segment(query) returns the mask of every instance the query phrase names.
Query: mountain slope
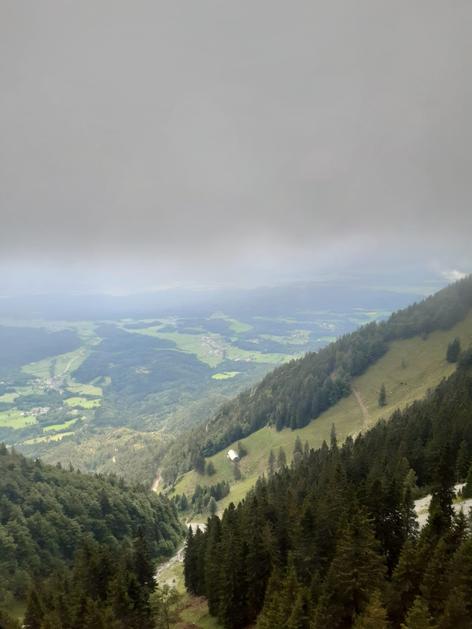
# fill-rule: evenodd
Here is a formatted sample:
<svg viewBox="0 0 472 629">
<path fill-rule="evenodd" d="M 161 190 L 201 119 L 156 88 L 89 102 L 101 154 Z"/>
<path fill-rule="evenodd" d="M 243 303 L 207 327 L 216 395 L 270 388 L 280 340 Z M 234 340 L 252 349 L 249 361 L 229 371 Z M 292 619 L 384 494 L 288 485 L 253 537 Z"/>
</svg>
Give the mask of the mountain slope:
<svg viewBox="0 0 472 629">
<path fill-rule="evenodd" d="M 207 596 L 210 610 L 226 628 L 242 627 L 257 620 L 257 627 L 268 628 L 276 626 L 321 628 L 431 626 L 433 618 L 438 627 L 469 627 L 472 610 L 472 535 L 463 517 L 454 518 L 452 506 L 454 484 L 472 476 L 472 350 L 463 353 L 458 370 L 421 401 L 393 414 L 389 422 L 381 422 L 356 440 L 348 439 L 341 449 L 333 438 L 330 445 L 301 454 L 290 468 L 285 466 L 268 480 L 260 480 L 255 488 L 237 508 L 230 504 L 222 519 L 211 517 L 205 532 L 189 535 L 185 560 L 186 585 L 190 593 Z M 428 522 L 418 536 L 412 497 L 421 490 L 433 490 Z M 425 621 L 413 623 L 413 616 Z"/>
<path fill-rule="evenodd" d="M 330 344 L 316 353 L 308 353 L 304 357 L 285 364 L 272 371 L 256 386 L 238 395 L 235 399 L 221 407 L 204 427 L 193 431 L 178 441 L 170 450 L 162 466 L 162 476 L 166 482 L 172 482 L 182 472 L 201 466 L 201 458 L 213 455 L 237 440 L 248 436 L 264 426 L 273 425 L 279 430 L 285 427 L 294 429 L 303 428 L 350 393 L 352 379 L 361 375 L 387 352 L 394 341 L 411 338 L 419 335 L 425 338 L 433 332 L 450 329 L 465 318 L 472 307 L 472 275 L 449 286 L 421 302 L 395 313 L 385 322 L 368 324 Z"/>
<path fill-rule="evenodd" d="M 393 411 L 404 408 L 415 400 L 422 398 L 443 379 L 452 374 L 456 366 L 446 361 L 447 345 L 456 337 L 460 338 L 463 348 L 472 344 L 472 311 L 461 321 L 448 330 L 435 331 L 426 336 L 416 336 L 412 338 L 392 341 L 384 355 L 361 375 L 353 378 L 350 383 L 352 392 L 302 429 L 277 431 L 274 427 L 265 426 L 242 440 L 249 454 L 241 460 L 240 467 L 242 479 L 237 481 L 233 480 L 233 467 L 226 457 L 227 448 L 237 448 L 236 440 L 225 449 L 207 459 L 212 462 L 216 472 L 213 476 L 201 475 L 194 471 L 188 472 L 179 479 L 175 486 L 175 493 L 192 495 L 197 485 L 211 485 L 224 480 L 231 482 L 231 493 L 219 503 L 221 509 L 230 502 L 242 499 L 247 491 L 266 470 L 270 451 L 277 455 L 278 448 L 283 447 L 290 462 L 296 438 L 300 438 L 303 442 L 308 441 L 311 447 L 319 447 L 323 440 L 328 440 L 333 423 L 341 440 L 350 435 L 354 435 L 373 425 L 382 417 L 388 417 Z M 379 408 L 378 397 L 382 383 L 387 387 L 387 405 Z"/>
</svg>

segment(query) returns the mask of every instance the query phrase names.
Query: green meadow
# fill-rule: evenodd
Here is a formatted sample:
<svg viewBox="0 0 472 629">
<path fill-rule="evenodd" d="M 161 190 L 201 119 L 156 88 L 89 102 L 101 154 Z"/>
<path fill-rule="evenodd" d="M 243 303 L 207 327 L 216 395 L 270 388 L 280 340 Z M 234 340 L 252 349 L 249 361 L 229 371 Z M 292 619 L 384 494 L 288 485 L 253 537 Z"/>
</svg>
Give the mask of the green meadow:
<svg viewBox="0 0 472 629">
<path fill-rule="evenodd" d="M 33 415 L 28 415 L 24 416 L 20 411 L 16 410 L 10 410 L 6 411 L 0 411 L 0 426 L 10 428 L 19 429 L 36 423 L 36 419 Z"/>
<path fill-rule="evenodd" d="M 224 380 L 231 379 L 238 375 L 241 372 L 235 371 L 226 371 L 228 372 L 224 372 L 213 374 L 212 377 L 215 380 Z"/>
<path fill-rule="evenodd" d="M 75 397 L 67 398 L 64 402 L 65 405 L 72 408 L 93 409 L 98 408 L 101 404 L 101 400 L 97 399 L 90 399 L 83 397 Z"/>
</svg>

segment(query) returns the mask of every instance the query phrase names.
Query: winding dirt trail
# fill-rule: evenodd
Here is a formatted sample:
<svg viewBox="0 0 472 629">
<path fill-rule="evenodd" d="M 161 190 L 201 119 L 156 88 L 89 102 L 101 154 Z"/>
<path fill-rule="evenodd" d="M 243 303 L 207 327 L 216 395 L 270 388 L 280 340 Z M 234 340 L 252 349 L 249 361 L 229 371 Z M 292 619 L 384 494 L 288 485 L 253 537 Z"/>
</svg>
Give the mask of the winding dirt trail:
<svg viewBox="0 0 472 629">
<path fill-rule="evenodd" d="M 363 418 L 363 429 L 365 429 L 369 426 L 370 422 L 370 417 L 368 409 L 364 402 L 360 393 L 357 389 L 353 388 L 352 387 L 352 391 L 359 406 L 361 410 Z"/>
<path fill-rule="evenodd" d="M 174 555 L 165 562 L 159 565 L 157 569 L 154 577 L 156 581 L 160 582 L 161 585 L 166 584 L 172 586 L 173 577 L 167 574 L 175 564 L 182 563 L 184 559 L 185 551 L 185 542 L 176 552 Z M 204 532 L 207 524 L 199 522 L 188 522 L 186 526 L 191 528 L 193 533 L 195 533 L 199 527 Z"/>
</svg>

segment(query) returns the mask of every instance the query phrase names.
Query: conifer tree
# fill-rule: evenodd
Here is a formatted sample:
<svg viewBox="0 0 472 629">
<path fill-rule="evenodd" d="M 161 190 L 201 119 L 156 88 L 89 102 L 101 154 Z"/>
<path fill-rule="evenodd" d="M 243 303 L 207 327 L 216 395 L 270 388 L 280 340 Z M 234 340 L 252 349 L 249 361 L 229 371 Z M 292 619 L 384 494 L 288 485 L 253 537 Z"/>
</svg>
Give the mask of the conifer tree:
<svg viewBox="0 0 472 629">
<path fill-rule="evenodd" d="M 137 537 L 134 541 L 133 546 L 133 553 L 134 571 L 140 585 L 145 588 L 148 594 L 155 588 L 154 573 L 154 567 L 150 557 L 149 548 L 142 528 L 139 528 Z"/>
<path fill-rule="evenodd" d="M 465 480 L 465 485 L 463 489 L 463 497 L 467 499 L 472 498 L 472 464 L 471 464 L 468 470 L 467 476 Z"/>
<path fill-rule="evenodd" d="M 216 514 L 218 507 L 217 508 L 217 503 L 214 497 L 212 496 L 210 499 L 208 506 L 208 510 L 211 516 L 213 516 Z"/>
<path fill-rule="evenodd" d="M 221 623 L 228 629 L 237 629 L 244 626 L 247 618 L 246 599 L 246 582 L 244 576 L 244 550 L 237 523 L 237 513 L 233 503 L 229 504 L 222 521 L 222 536 L 220 561 L 223 568 L 220 573 L 220 593 L 218 617 Z"/>
<path fill-rule="evenodd" d="M 315 616 L 315 625 L 317 629 L 326 626 L 338 627 L 349 626 L 359 614 L 363 612 L 367 605 L 373 592 L 383 584 L 385 576 L 385 567 L 378 551 L 378 544 L 374 536 L 371 523 L 364 513 L 356 510 L 340 531 L 336 547 L 336 552 L 328 572 L 320 601 Z"/>
<path fill-rule="evenodd" d="M 246 456 L 247 456 L 248 452 L 246 447 L 244 443 L 240 441 L 238 441 L 237 449 L 239 458 L 241 459 Z"/>
<path fill-rule="evenodd" d="M 389 625 L 386 609 L 383 605 L 379 592 L 375 591 L 372 595 L 366 608 L 356 619 L 353 626 L 353 629 L 388 629 Z"/>
<path fill-rule="evenodd" d="M 460 339 L 456 336 L 448 345 L 446 354 L 446 358 L 449 363 L 456 363 L 458 360 L 460 355 L 461 349 Z"/>
<path fill-rule="evenodd" d="M 387 397 L 386 388 L 384 383 L 382 383 L 379 394 L 378 403 L 379 407 L 383 407 L 386 406 L 387 402 Z"/>
<path fill-rule="evenodd" d="M 450 592 L 445 605 L 444 613 L 439 624 L 440 629 L 448 629 L 452 628 L 457 629 L 470 629 L 471 624 L 470 603 L 470 597 L 460 589 L 457 590 L 453 589 Z"/>
<path fill-rule="evenodd" d="M 285 617 L 280 608 L 279 600 L 280 592 L 282 588 L 283 578 L 280 570 L 276 568 L 272 573 L 266 590 L 263 609 L 257 620 L 257 629 L 272 629 L 275 627 L 282 627 L 285 620 Z"/>
<path fill-rule="evenodd" d="M 310 599 L 311 599 L 309 590 L 305 587 L 299 585 L 292 609 L 287 621 L 287 629 L 310 629 L 310 624 L 311 608 Z"/>
<path fill-rule="evenodd" d="M 443 609 L 445 598 L 447 595 L 447 584 L 449 560 L 448 548 L 444 539 L 440 539 L 436 545 L 430 557 L 423 575 L 422 583 L 420 588 L 423 599 L 428 602 L 428 606 L 430 611 L 435 618 L 438 618 Z"/>
<path fill-rule="evenodd" d="M 107 629 L 104 616 L 97 602 L 90 599 L 87 602 L 86 609 L 82 619 L 82 629 Z"/>
<path fill-rule="evenodd" d="M 450 627 L 461 629 L 468 627 L 467 623 L 472 616 L 472 539 L 469 535 L 462 543 L 454 554 L 449 571 L 448 580 L 448 589 L 449 593 L 444 608 L 444 615 L 440 625 L 441 629 L 446 629 Z"/>
<path fill-rule="evenodd" d="M 428 526 L 431 535 L 439 537 L 443 535 L 450 526 L 452 520 L 453 512 L 452 503 L 454 495 L 455 468 L 453 454 L 450 444 L 447 441 L 442 443 L 438 455 L 438 462 L 434 471 L 434 485 L 432 491 L 432 496 L 429 509 Z"/>
<path fill-rule="evenodd" d="M 206 534 L 208 539 L 205 551 L 204 569 L 205 591 L 208 602 L 209 611 L 213 616 L 217 615 L 219 607 L 220 585 L 220 570 L 225 568 L 221 565 L 220 548 L 219 544 L 221 537 L 221 523 L 219 518 L 215 517 L 211 517 L 208 521 Z"/>
<path fill-rule="evenodd" d="M 426 603 L 421 597 L 416 597 L 416 598 L 405 619 L 405 623 L 401 625 L 401 629 L 434 629 L 435 627 Z"/>
<path fill-rule="evenodd" d="M 216 471 L 214 465 L 212 461 L 208 461 L 206 465 L 206 473 L 208 476 L 212 476 L 214 475 Z"/>
<path fill-rule="evenodd" d="M 470 458 L 468 445 L 466 441 L 462 440 L 457 454 L 456 465 L 456 480 L 460 483 L 465 481 L 468 471 L 470 462 Z"/>
<path fill-rule="evenodd" d="M 273 475 L 275 471 L 275 457 L 272 449 L 271 449 L 269 454 L 268 463 L 268 472 L 269 476 L 273 476 Z"/>
<path fill-rule="evenodd" d="M 292 626 L 305 615 L 305 606 L 302 594 L 297 579 L 292 561 L 290 559 L 286 574 L 281 578 L 277 573 L 269 584 L 267 597 L 257 625 L 258 629 L 267 629 L 275 627 L 288 627 L 290 617 L 295 610 L 294 607 L 300 593 L 298 609 L 293 617 L 291 622 Z"/>
<path fill-rule="evenodd" d="M 110 590 L 109 599 L 113 617 L 122 620 L 129 618 L 132 612 L 133 603 L 130 598 L 128 591 L 128 581 L 127 568 L 125 563 L 121 561 L 115 575 L 110 584 Z"/>
<path fill-rule="evenodd" d="M 292 463 L 294 466 L 298 466 L 300 464 L 303 459 L 303 446 L 299 435 L 297 435 L 294 446 Z"/>
<path fill-rule="evenodd" d="M 285 451 L 281 445 L 278 452 L 277 461 L 277 466 L 278 470 L 281 470 L 286 466 L 287 462 Z"/>
<path fill-rule="evenodd" d="M 392 580 L 390 586 L 390 598 L 388 607 L 393 618 L 397 621 L 403 619 L 408 610 L 412 606 L 415 599 L 419 592 L 422 570 L 422 560 L 421 555 L 414 540 L 409 538 L 403 547 L 398 563 L 392 576 Z"/>
<path fill-rule="evenodd" d="M 41 629 L 41 625 L 44 617 L 44 609 L 40 594 L 34 585 L 29 589 L 26 610 L 23 622 L 25 629 Z"/>
<path fill-rule="evenodd" d="M 197 565 L 196 548 L 192 527 L 189 527 L 186 542 L 186 550 L 184 558 L 184 581 L 187 590 L 192 593 L 196 593 L 196 586 L 195 584 L 197 576 L 196 572 L 197 568 L 196 563 Z"/>
<path fill-rule="evenodd" d="M 330 438 L 330 448 L 334 450 L 337 449 L 337 435 L 336 430 L 334 422 L 331 427 Z"/>
</svg>

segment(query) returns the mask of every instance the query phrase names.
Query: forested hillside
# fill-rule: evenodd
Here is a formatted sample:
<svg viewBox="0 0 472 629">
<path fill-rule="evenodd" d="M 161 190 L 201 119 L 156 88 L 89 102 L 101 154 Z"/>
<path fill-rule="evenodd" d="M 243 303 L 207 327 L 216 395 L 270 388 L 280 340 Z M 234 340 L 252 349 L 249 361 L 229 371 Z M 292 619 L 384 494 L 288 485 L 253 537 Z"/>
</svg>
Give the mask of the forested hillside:
<svg viewBox="0 0 472 629">
<path fill-rule="evenodd" d="M 472 275 L 426 299 L 394 314 L 385 322 L 367 324 L 351 334 L 346 335 L 317 352 L 308 353 L 303 358 L 291 361 L 273 370 L 256 386 L 242 393 L 232 401 L 223 405 L 205 426 L 205 430 L 199 429 L 189 433 L 171 448 L 163 464 L 163 476 L 166 482 L 172 482 L 181 473 L 199 466 L 203 457 L 211 456 L 233 442 L 246 436 L 266 425 L 274 425 L 278 431 L 285 427 L 302 428 L 350 393 L 350 380 L 361 374 L 384 355 L 392 341 L 419 335 L 426 337 L 433 331 L 448 329 L 463 319 L 472 307 Z"/>
<path fill-rule="evenodd" d="M 185 563 L 186 586 L 190 592 L 208 597 L 209 609 L 226 628 L 239 628 L 255 621 L 260 628 L 286 627 L 292 629 L 371 627 L 378 629 L 390 627 L 469 628 L 472 611 L 472 532 L 463 515 L 453 516 L 453 484 L 472 478 L 472 390 L 472 351 L 462 352 L 457 371 L 428 396 L 362 435 L 339 447 L 333 432 L 330 446 L 298 454 L 290 468 L 286 466 L 266 479 L 262 479 L 239 507 L 229 506 L 222 518 L 210 517 L 206 531 L 189 535 Z M 428 523 L 419 534 L 411 498 L 422 491 L 433 492 Z"/>
<path fill-rule="evenodd" d="M 24 599 L 31 583 L 40 583 L 46 577 L 65 570 L 71 565 L 78 552 L 93 546 L 103 556 L 125 557 L 140 536 L 146 547 L 150 560 L 155 561 L 173 553 L 183 534 L 174 507 L 167 499 L 152 493 L 143 487 L 130 487 L 116 478 L 85 475 L 71 470 L 67 471 L 30 460 L 0 445 L 0 606 L 9 604 L 14 599 Z"/>
</svg>

